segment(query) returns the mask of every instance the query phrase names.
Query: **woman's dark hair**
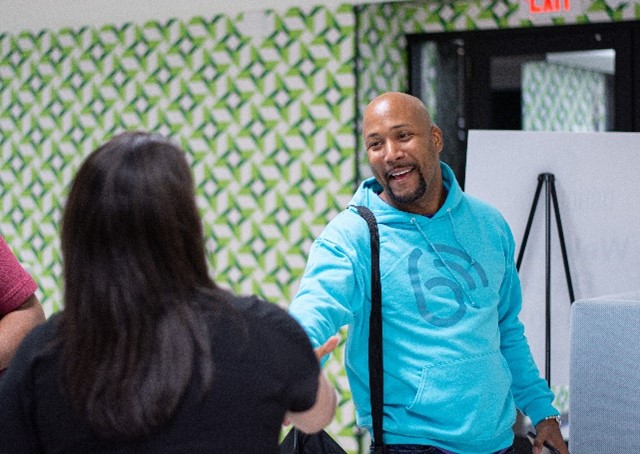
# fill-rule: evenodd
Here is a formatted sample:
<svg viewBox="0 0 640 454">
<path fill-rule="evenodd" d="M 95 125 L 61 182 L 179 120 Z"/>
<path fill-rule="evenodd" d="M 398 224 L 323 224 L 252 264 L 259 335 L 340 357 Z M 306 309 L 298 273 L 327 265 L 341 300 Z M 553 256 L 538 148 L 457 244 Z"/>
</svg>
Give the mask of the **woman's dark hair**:
<svg viewBox="0 0 640 454">
<path fill-rule="evenodd" d="M 82 165 L 75 178 L 65 207 L 62 224 L 62 246 L 64 269 L 64 309 L 60 315 L 62 359 L 62 379 L 75 411 L 84 418 L 99 436 L 129 439 L 145 435 L 167 422 L 177 409 L 194 374 L 198 372 L 204 390 L 211 385 L 213 367 L 209 333 L 203 311 L 207 300 L 209 308 L 214 305 L 211 298 L 201 298 L 203 293 L 219 293 L 208 273 L 201 220 L 196 206 L 191 172 L 183 151 L 167 139 L 144 132 L 127 132 L 117 136 L 93 152 Z"/>
</svg>

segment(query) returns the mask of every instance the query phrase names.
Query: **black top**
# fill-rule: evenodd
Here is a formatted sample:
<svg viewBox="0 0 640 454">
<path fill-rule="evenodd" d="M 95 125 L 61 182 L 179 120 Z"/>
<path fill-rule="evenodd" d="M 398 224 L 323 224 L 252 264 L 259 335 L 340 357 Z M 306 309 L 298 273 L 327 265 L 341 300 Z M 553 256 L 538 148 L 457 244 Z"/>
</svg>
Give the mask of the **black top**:
<svg viewBox="0 0 640 454">
<path fill-rule="evenodd" d="M 279 453 L 278 444 L 282 421 L 287 410 L 300 411 L 309 409 L 314 404 L 318 383 L 319 365 L 307 336 L 294 319 L 278 306 L 251 297 L 234 298 L 233 302 L 247 323 L 248 341 L 232 317 L 212 317 L 213 333 L 214 378 L 211 392 L 199 401 L 199 380 L 196 372 L 183 402 L 170 422 L 150 437 L 132 442 L 121 442 L 96 438 L 86 424 L 73 414 L 69 401 L 59 383 L 59 350 L 42 348 L 55 336 L 57 315 L 52 316 L 45 324 L 38 327 L 25 339 L 0 384 L 0 453 L 63 452 L 174 453 Z"/>
</svg>

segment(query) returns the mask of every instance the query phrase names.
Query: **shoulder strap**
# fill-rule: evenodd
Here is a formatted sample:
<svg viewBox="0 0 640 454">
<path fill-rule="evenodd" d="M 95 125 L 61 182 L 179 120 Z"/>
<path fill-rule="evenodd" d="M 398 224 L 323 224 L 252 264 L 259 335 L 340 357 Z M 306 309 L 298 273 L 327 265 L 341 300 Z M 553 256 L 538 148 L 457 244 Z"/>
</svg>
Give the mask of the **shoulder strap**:
<svg viewBox="0 0 640 454">
<path fill-rule="evenodd" d="M 379 236 L 376 218 L 369 208 L 362 206 L 355 206 L 359 214 L 367 223 L 370 233 L 371 257 L 371 306 L 369 340 L 369 369 L 370 395 L 373 425 L 374 453 L 380 453 L 384 451 L 382 418 L 383 412 L 383 375 L 382 334 L 381 289 L 379 259 Z"/>
</svg>

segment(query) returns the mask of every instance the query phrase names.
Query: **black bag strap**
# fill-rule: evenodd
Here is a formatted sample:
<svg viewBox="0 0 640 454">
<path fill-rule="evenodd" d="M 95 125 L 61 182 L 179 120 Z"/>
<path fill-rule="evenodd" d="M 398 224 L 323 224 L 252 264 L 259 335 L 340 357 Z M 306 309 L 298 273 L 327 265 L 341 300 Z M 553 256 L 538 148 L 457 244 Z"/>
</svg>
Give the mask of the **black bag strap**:
<svg viewBox="0 0 640 454">
<path fill-rule="evenodd" d="M 383 371 L 382 332 L 381 289 L 379 258 L 379 235 L 377 222 L 375 216 L 370 209 L 364 206 L 355 206 L 358 213 L 367 223 L 370 233 L 371 257 L 371 306 L 369 340 L 369 370 L 370 394 L 373 428 L 373 447 L 376 454 L 384 452 L 383 431 Z"/>
</svg>

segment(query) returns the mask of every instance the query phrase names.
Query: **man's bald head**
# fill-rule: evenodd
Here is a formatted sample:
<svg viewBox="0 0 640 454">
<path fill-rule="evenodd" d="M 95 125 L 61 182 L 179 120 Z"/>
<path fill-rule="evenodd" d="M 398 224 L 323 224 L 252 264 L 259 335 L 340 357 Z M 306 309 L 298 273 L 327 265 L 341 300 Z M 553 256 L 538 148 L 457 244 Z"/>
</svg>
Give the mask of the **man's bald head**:
<svg viewBox="0 0 640 454">
<path fill-rule="evenodd" d="M 445 193 L 442 184 L 439 155 L 443 147 L 442 132 L 437 126 L 433 125 L 430 114 L 424 104 L 416 97 L 404 93 L 390 92 L 376 97 L 365 109 L 363 120 L 363 136 L 369 162 L 374 176 L 383 188 L 380 197 L 389 204 L 403 211 L 426 215 L 434 214 L 443 202 Z"/>
<path fill-rule="evenodd" d="M 373 99 L 365 109 L 363 117 L 363 133 L 366 129 L 364 126 L 370 117 L 375 116 L 385 116 L 392 111 L 404 111 L 413 118 L 422 122 L 425 128 L 430 128 L 432 125 L 432 119 L 425 105 L 419 98 L 405 93 L 397 92 L 386 92 Z"/>
</svg>

